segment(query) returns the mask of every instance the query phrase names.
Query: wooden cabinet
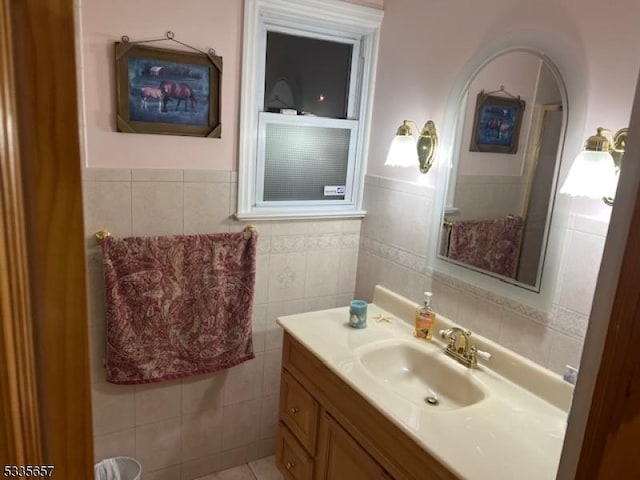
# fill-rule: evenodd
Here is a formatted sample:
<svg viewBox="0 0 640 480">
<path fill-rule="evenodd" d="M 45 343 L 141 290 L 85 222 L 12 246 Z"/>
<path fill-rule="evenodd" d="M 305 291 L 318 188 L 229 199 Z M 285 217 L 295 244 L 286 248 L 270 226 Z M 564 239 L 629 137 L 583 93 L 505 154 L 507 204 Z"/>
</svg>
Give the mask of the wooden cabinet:
<svg viewBox="0 0 640 480">
<path fill-rule="evenodd" d="M 329 414 L 325 413 L 322 420 L 321 435 L 319 447 L 316 478 L 320 480 L 330 480 L 342 478 L 352 480 L 381 480 L 390 479 L 382 467 L 367 454 L 360 446 Z"/>
<path fill-rule="evenodd" d="M 276 453 L 276 464 L 287 480 L 378 480 L 387 479 L 408 480 L 413 479 L 428 480 L 453 479 L 457 478 L 439 463 L 380 412 L 323 364 L 320 360 L 289 335 L 285 334 L 283 354 L 283 365 Z"/>
</svg>

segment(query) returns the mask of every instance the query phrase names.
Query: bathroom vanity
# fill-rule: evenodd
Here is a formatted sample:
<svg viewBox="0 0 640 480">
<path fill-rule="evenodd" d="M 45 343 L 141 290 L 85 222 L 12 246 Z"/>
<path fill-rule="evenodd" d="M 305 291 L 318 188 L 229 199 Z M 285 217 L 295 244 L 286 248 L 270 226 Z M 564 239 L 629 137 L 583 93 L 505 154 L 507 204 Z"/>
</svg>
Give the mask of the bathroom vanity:
<svg viewBox="0 0 640 480">
<path fill-rule="evenodd" d="M 336 375 L 308 350 L 290 335 L 286 333 L 283 356 L 283 368 L 281 380 L 280 422 L 278 431 L 276 461 L 285 478 L 298 479 L 330 479 L 347 478 L 352 479 L 457 478 L 444 467 L 345 382 Z"/>
<path fill-rule="evenodd" d="M 471 370 L 444 354 L 444 344 L 437 341 L 429 343 L 413 338 L 410 323 L 417 305 L 378 286 L 373 301 L 368 309 L 368 328 L 358 330 L 348 327 L 348 307 L 283 317 L 277 321 L 285 329 L 276 456 L 277 465 L 287 479 L 495 479 L 510 478 L 543 480 L 555 478 L 563 441 L 572 389 L 557 376 L 489 341 L 472 335 L 471 343 L 492 353 L 492 359 Z M 438 318 L 435 329 L 453 326 L 445 318 Z"/>
</svg>

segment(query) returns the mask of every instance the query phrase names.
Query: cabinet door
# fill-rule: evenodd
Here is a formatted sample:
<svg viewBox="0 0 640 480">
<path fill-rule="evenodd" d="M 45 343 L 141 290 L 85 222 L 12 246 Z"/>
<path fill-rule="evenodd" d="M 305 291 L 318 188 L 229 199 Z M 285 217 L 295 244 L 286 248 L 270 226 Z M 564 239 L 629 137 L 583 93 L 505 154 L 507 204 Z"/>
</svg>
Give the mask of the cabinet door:
<svg viewBox="0 0 640 480">
<path fill-rule="evenodd" d="M 316 474 L 317 480 L 336 480 L 341 479 L 358 480 L 391 479 L 386 473 L 352 437 L 327 413 L 322 416 L 321 436 Z"/>
</svg>

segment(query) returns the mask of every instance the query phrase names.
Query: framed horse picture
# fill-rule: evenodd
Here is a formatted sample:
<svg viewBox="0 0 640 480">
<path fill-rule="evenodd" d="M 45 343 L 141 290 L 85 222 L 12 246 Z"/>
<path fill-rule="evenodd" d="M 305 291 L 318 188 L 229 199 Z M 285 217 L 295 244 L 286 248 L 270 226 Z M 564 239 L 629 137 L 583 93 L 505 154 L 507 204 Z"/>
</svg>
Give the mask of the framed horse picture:
<svg viewBox="0 0 640 480">
<path fill-rule="evenodd" d="M 520 129 L 526 102 L 518 97 L 509 98 L 487 94 L 482 90 L 477 97 L 475 116 L 471 134 L 470 151 L 475 152 L 487 152 L 513 154 L 517 153 Z"/>
<path fill-rule="evenodd" d="M 117 113 L 117 130 L 121 132 L 197 136 L 202 137 L 221 138 L 220 103 L 220 92 L 222 69 L 222 58 L 216 55 L 151 47 L 127 42 L 115 42 Z"/>
</svg>

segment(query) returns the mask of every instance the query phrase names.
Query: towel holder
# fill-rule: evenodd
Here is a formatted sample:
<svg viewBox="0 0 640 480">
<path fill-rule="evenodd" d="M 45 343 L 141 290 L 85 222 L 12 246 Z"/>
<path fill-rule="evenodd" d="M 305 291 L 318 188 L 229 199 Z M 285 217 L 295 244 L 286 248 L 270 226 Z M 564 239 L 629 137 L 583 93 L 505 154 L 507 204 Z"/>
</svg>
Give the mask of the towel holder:
<svg viewBox="0 0 640 480">
<path fill-rule="evenodd" d="M 112 236 L 110 232 L 106 230 L 100 230 L 95 233 L 95 236 L 97 243 L 102 243 L 107 237 Z M 249 224 L 251 225 L 244 226 L 246 227 L 242 230 L 246 233 L 250 233 L 257 232 L 257 228 L 253 225 Z"/>
<path fill-rule="evenodd" d="M 95 233 L 95 236 L 97 243 L 102 243 L 107 237 L 111 236 L 110 232 L 106 230 L 100 230 Z"/>
</svg>

